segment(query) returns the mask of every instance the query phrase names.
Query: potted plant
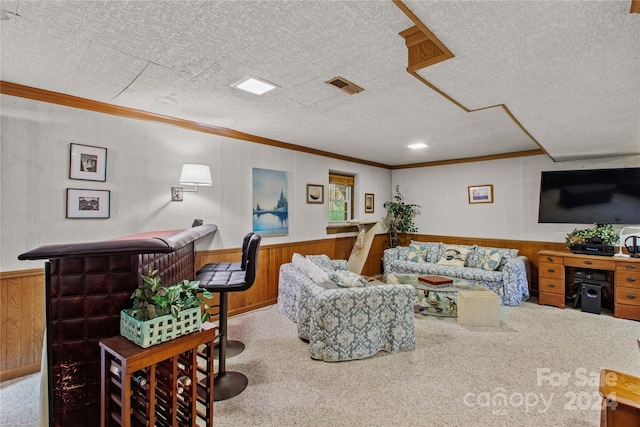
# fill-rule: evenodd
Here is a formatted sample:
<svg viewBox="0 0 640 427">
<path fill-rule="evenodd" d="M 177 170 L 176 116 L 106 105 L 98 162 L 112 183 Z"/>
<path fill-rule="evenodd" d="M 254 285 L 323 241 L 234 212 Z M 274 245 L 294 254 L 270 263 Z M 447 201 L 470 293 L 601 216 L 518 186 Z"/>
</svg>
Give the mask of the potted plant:
<svg viewBox="0 0 640 427">
<path fill-rule="evenodd" d="M 602 244 L 609 245 L 615 245 L 619 239 L 619 234 L 613 230 L 612 224 L 599 224 L 594 227 L 580 230 L 576 229 L 566 235 L 566 246 L 570 249 L 573 244 L 585 243 L 587 239 L 598 238 L 602 240 Z"/>
<path fill-rule="evenodd" d="M 413 221 L 413 219 L 419 212 L 420 205 L 414 204 L 408 204 L 404 202 L 404 198 L 399 189 L 399 185 L 395 186 L 396 193 L 392 201 L 385 202 L 384 206 L 387 210 L 387 215 L 385 221 L 387 225 L 390 236 L 391 247 L 397 246 L 398 242 L 397 233 L 413 233 L 418 230 Z"/>
<path fill-rule="evenodd" d="M 198 287 L 199 282 L 185 279 L 178 283 L 168 287 L 162 286 L 158 271 L 150 269 L 147 275 L 142 275 L 142 284 L 132 293 L 133 308 L 121 311 L 121 334 L 142 347 L 147 347 L 199 330 L 201 323 L 209 319 L 209 307 L 205 302 L 205 298 L 211 299 L 215 295 Z M 205 308 L 201 315 L 201 306 Z"/>
</svg>

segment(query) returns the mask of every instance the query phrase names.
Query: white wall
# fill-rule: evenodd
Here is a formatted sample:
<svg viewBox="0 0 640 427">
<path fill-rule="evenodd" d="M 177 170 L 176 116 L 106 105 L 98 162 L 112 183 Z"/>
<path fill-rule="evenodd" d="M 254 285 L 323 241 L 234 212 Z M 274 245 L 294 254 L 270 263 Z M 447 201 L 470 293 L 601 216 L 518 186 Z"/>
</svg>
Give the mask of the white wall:
<svg viewBox="0 0 640 427">
<path fill-rule="evenodd" d="M 538 224 L 538 203 L 541 171 L 558 170 L 633 167 L 640 167 L 640 156 L 554 163 L 546 155 L 413 169 L 399 169 L 392 172 L 392 189 L 398 183 L 407 203 L 421 204 L 421 212 L 415 220 L 419 233 L 426 234 L 508 239 L 551 242 L 564 242 L 566 234 L 577 228 L 582 229 L 590 226 L 582 224 Z M 468 204 L 468 186 L 493 184 L 494 204 Z"/>
<path fill-rule="evenodd" d="M 289 236 L 263 238 L 263 245 L 335 237 L 326 235 L 328 172 L 334 170 L 356 174 L 355 213 L 359 219 L 381 219 L 384 215 L 383 204 L 391 190 L 389 170 L 192 131 L 162 124 L 119 117 L 2 95 L 1 101 L 0 240 L 0 272 L 43 267 L 42 261 L 18 261 L 17 255 L 42 245 L 101 240 L 147 231 L 189 228 L 196 217 L 217 225 L 220 229 L 213 238 L 203 239 L 196 244 L 199 250 L 239 247 L 245 233 L 252 229 L 252 167 L 288 172 Z M 107 182 L 69 180 L 69 143 L 107 147 Z M 111 217 L 107 219 L 65 219 L 66 188 L 111 190 Z M 183 202 L 170 202 L 170 186 L 177 186 L 182 163 L 202 163 L 211 166 L 213 187 L 201 187 L 197 193 L 185 193 Z M 306 187 L 308 183 L 325 185 L 325 205 L 306 204 Z M 375 214 L 364 214 L 364 193 L 375 193 Z"/>
<path fill-rule="evenodd" d="M 238 247 L 245 233 L 252 228 L 252 205 L 251 182 L 253 167 L 286 171 L 288 175 L 290 216 L 288 236 L 264 238 L 263 243 L 268 244 L 336 237 L 326 235 L 328 170 L 356 173 L 355 217 L 365 219 L 383 219 L 385 212 L 382 204 L 390 198 L 397 183 L 407 202 L 421 204 L 421 214 L 415 218 L 419 233 L 444 235 L 563 242 L 566 234 L 576 228 L 586 228 L 580 224 L 537 224 L 540 172 L 544 170 L 627 167 L 640 167 L 640 156 L 554 163 L 545 156 L 538 156 L 393 171 L 191 131 L 167 125 L 113 116 L 2 95 L 0 117 L 0 271 L 41 268 L 41 261 L 17 261 L 18 254 L 43 245 L 107 239 L 147 231 L 189 228 L 194 218 L 218 225 L 219 230 L 214 237 L 197 242 L 199 250 Z M 111 190 L 111 218 L 103 220 L 65 219 L 65 196 L 67 188 Z M 92 145 L 108 148 L 106 182 L 69 180 L 69 143 Z M 170 186 L 177 186 L 182 163 L 204 163 L 211 167 L 214 186 L 201 188 L 198 193 L 185 193 L 183 202 L 170 202 Z M 467 198 L 467 186 L 494 184 L 494 203 L 469 205 Z M 325 185 L 325 205 L 306 204 L 307 183 Z M 364 193 L 375 194 L 375 214 L 364 214 Z"/>
</svg>

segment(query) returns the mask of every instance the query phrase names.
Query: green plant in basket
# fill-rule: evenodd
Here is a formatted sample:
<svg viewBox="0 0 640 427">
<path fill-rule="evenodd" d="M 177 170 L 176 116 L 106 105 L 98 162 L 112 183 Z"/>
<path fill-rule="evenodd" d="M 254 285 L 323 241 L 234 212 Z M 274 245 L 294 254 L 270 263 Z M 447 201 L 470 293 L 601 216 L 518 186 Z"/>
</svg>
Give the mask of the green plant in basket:
<svg viewBox="0 0 640 427">
<path fill-rule="evenodd" d="M 148 320 L 170 314 L 176 319 L 181 311 L 201 306 L 204 306 L 204 312 L 202 316 L 203 322 L 209 319 L 209 307 L 205 302 L 205 298 L 211 299 L 215 296 L 211 293 L 198 287 L 199 282 L 185 279 L 178 283 L 168 287 L 162 286 L 158 271 L 149 269 L 148 275 L 141 275 L 143 282 L 134 292 L 130 298 L 133 299 L 133 306 L 131 310 L 137 313 L 137 318 L 141 320 Z"/>
</svg>

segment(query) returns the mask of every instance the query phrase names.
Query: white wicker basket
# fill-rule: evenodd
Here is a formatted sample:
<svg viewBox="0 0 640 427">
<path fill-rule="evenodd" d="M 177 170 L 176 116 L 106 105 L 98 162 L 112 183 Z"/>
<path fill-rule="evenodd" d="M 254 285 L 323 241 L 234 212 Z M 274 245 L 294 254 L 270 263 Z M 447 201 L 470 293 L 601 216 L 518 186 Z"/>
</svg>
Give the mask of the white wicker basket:
<svg viewBox="0 0 640 427">
<path fill-rule="evenodd" d="M 194 307 L 194 308 L 181 311 L 176 319 L 171 315 L 160 316 L 154 319 L 143 321 L 136 318 L 138 310 L 121 310 L 120 331 L 121 335 L 132 341 L 141 347 L 146 348 L 199 330 L 201 326 L 201 318 L 200 307 Z"/>
</svg>

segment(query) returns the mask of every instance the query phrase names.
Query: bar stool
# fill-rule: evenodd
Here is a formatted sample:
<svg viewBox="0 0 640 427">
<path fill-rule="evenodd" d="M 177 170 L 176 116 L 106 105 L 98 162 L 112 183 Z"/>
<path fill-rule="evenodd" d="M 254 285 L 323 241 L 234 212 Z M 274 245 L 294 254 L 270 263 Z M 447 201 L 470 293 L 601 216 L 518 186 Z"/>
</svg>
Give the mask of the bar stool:
<svg viewBox="0 0 640 427">
<path fill-rule="evenodd" d="M 242 252 L 242 262 L 217 262 L 205 264 L 196 273 L 196 280 L 201 280 L 197 277 L 202 273 L 221 271 L 245 271 L 247 262 L 249 241 L 254 234 L 254 232 L 249 232 L 243 237 Z M 239 354 L 244 350 L 245 346 L 241 341 L 233 340 L 227 340 L 227 358 L 233 357 Z M 219 345 L 216 345 L 214 349 L 214 356 L 218 356 L 219 350 Z"/>
<path fill-rule="evenodd" d="M 234 397 L 242 392 L 248 384 L 248 378 L 243 374 L 238 372 L 226 371 L 227 341 L 228 293 L 245 291 L 251 287 L 255 281 L 258 267 L 258 254 L 261 238 L 260 234 L 253 234 L 249 240 L 245 270 L 235 271 L 203 271 L 196 276 L 196 280 L 200 281 L 199 287 L 220 294 L 219 313 L 219 333 L 218 372 L 214 380 L 214 401 L 225 400 Z"/>
<path fill-rule="evenodd" d="M 242 262 L 220 262 L 208 263 L 203 266 L 197 271 L 196 276 L 202 272 L 211 271 L 243 271 L 246 269 L 246 265 L 248 253 L 248 247 L 251 237 L 256 233 L 250 232 L 245 235 L 243 239 L 242 250 Z"/>
</svg>

